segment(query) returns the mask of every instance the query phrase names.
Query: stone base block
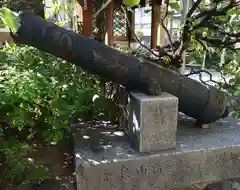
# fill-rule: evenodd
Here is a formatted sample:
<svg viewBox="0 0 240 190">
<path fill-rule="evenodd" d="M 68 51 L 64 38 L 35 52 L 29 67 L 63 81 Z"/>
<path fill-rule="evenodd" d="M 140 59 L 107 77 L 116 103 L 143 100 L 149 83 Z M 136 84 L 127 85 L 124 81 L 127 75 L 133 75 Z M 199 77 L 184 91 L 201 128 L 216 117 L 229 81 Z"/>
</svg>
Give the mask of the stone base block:
<svg viewBox="0 0 240 190">
<path fill-rule="evenodd" d="M 100 133 L 100 147 L 93 149 L 90 148 L 90 136 L 83 131 L 79 132 L 75 134 L 75 158 L 77 186 L 77 190 L 169 190 L 192 186 L 194 184 L 202 184 L 211 183 L 224 180 L 231 178 L 240 178 L 240 125 L 239 120 L 226 119 L 220 121 L 209 129 L 202 129 L 194 127 L 194 121 L 190 124 L 186 123 L 182 126 L 180 121 L 177 133 L 177 141 L 175 149 L 167 150 L 156 153 L 140 153 L 131 147 L 127 137 L 121 132 L 112 130 L 108 132 L 107 129 Z"/>
<path fill-rule="evenodd" d="M 127 132 L 131 140 L 133 141 L 139 152 L 148 152 L 157 151 L 161 150 L 175 147 L 176 140 L 176 136 L 178 113 L 178 98 L 169 94 L 165 93 L 161 95 L 157 96 L 149 96 L 145 94 L 141 93 L 131 93 L 130 109 L 129 114 L 128 128 Z"/>
</svg>

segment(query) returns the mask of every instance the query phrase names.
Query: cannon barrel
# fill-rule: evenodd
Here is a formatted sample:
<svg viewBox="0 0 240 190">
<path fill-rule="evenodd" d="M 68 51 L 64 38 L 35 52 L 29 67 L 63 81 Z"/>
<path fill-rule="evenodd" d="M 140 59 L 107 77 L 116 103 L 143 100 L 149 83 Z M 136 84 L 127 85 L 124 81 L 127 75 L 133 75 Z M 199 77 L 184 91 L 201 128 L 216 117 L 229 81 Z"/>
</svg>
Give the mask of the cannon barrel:
<svg viewBox="0 0 240 190">
<path fill-rule="evenodd" d="M 216 88 L 203 85 L 203 84 L 185 76 L 182 76 L 178 73 L 160 66 L 149 61 L 139 59 L 135 57 L 118 51 L 106 45 L 95 40 L 78 34 L 74 32 L 58 26 L 30 12 L 24 12 L 20 14 L 21 25 L 16 35 L 11 34 L 15 42 L 18 43 L 32 46 L 61 58 L 74 64 L 94 74 L 97 74 L 116 83 L 123 85 L 129 90 L 136 91 L 134 90 L 153 95 L 157 95 L 164 91 L 176 96 L 179 100 L 179 111 L 184 113 L 189 116 L 194 118 L 204 124 L 216 121 L 224 115 L 227 105 L 227 98 L 225 93 L 216 89 Z"/>
</svg>

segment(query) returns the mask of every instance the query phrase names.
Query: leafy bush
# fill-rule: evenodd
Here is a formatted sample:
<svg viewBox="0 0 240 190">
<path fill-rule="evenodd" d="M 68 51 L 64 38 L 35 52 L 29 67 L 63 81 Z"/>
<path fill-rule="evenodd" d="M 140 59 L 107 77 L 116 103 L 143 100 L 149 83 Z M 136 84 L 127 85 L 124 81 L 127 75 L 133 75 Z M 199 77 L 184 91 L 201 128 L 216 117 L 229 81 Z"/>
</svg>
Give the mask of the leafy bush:
<svg viewBox="0 0 240 190">
<path fill-rule="evenodd" d="M 45 179 L 51 176 L 46 167 L 30 162 L 28 156 L 32 149 L 29 144 L 36 141 L 41 144 L 42 140 L 48 143 L 52 142 L 58 143 L 70 129 L 70 125 L 75 122 L 77 118 L 88 121 L 100 120 L 101 119 L 110 120 L 110 116 L 117 117 L 113 113 L 113 109 L 115 105 L 111 99 L 107 99 L 101 89 L 99 79 L 95 76 L 83 71 L 72 64 L 36 49 L 36 48 L 24 46 L 19 47 L 13 46 L 0 50 L 0 136 L 2 137 L 0 148 L 0 161 L 5 172 L 0 181 L 1 188 L 5 185 L 14 181 L 15 184 L 24 183 L 40 183 Z"/>
<path fill-rule="evenodd" d="M 40 134 L 45 140 L 58 142 L 62 137 L 63 133 L 67 130 L 72 122 L 78 117 L 87 120 L 94 120 L 106 115 L 103 113 L 106 108 L 105 103 L 107 103 L 101 91 L 99 81 L 97 77 L 89 74 L 77 68 L 73 65 L 65 61 L 31 47 L 13 47 L 7 48 L 1 51 L 0 64 L 0 121 L 8 122 L 12 127 L 22 131 L 28 130 L 30 138 L 34 134 Z M 93 101 L 94 94 L 97 100 Z"/>
<path fill-rule="evenodd" d="M 234 53 L 230 53 L 228 52 L 225 59 L 225 62 L 221 68 L 221 70 L 223 74 L 228 76 L 229 77 L 229 81 L 227 84 L 225 83 L 222 84 L 224 89 L 226 89 L 233 97 L 234 95 L 235 103 L 232 102 L 230 106 L 234 107 L 233 108 L 233 117 L 239 119 L 240 119 L 240 63 L 239 59 L 240 53 L 238 52 Z"/>
<path fill-rule="evenodd" d="M 28 155 L 34 150 L 29 144 L 37 142 L 37 146 L 42 142 L 37 140 L 43 140 L 49 143 L 51 142 L 58 143 L 70 129 L 70 125 L 78 118 L 92 122 L 95 120 L 116 120 L 116 104 L 110 95 L 108 99 L 102 89 L 98 77 L 90 74 L 61 59 L 40 51 L 34 48 L 25 46 L 18 47 L 14 46 L 0 50 L 0 137 L 2 137 L 0 147 L 0 169 L 5 172 L 0 176 L 0 189 L 7 188 L 12 185 L 17 185 L 23 183 L 29 183 L 38 184 L 53 176 L 46 166 L 40 165 L 34 162 Z M 7 8 L 0 8 L 0 26 L 4 26 L 16 32 L 20 25 L 17 15 Z"/>
<path fill-rule="evenodd" d="M 30 183 L 35 184 L 39 184 L 44 181 L 44 180 L 52 177 L 52 175 L 48 168 L 42 165 L 38 165 L 35 163 L 33 161 L 28 155 L 32 150 L 33 152 L 33 147 L 30 146 L 25 143 L 22 143 L 16 140 L 12 139 L 6 142 L 1 142 L 0 149 L 0 153 L 3 157 L 1 160 L 2 163 L 4 163 L 1 168 L 0 181 L 0 185 L 1 189 L 6 188 L 10 185 L 19 184 L 26 184 Z M 10 181 L 13 184 L 9 184 Z"/>
</svg>

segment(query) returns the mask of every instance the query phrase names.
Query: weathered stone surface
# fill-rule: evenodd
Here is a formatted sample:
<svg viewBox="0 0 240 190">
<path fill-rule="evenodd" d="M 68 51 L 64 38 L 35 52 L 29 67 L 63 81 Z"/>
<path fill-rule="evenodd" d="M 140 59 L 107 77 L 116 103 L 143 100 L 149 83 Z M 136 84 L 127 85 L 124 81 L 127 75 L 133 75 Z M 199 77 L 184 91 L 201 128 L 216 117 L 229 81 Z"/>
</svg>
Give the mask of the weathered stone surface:
<svg viewBox="0 0 240 190">
<path fill-rule="evenodd" d="M 76 190 L 76 188 L 75 184 L 66 180 L 57 180 L 52 179 L 48 180 L 44 181 L 44 182 L 34 189 L 31 190 Z"/>
<path fill-rule="evenodd" d="M 129 114 L 128 130 L 127 132 L 130 138 L 134 143 L 138 151 L 143 152 L 148 152 L 157 151 L 174 147 L 176 143 L 176 137 L 178 114 L 178 98 L 169 94 L 165 93 L 161 95 L 157 96 L 149 96 L 145 94 L 141 93 L 131 93 L 130 109 Z"/>
<path fill-rule="evenodd" d="M 158 153 L 140 153 L 131 148 L 126 136 L 120 132 L 105 132 L 100 134 L 100 141 L 101 146 L 93 151 L 88 146 L 89 139 L 86 133 L 83 139 L 81 134 L 76 135 L 75 140 L 76 169 L 77 185 L 78 190 L 161 190 L 182 187 L 200 183 L 210 183 L 221 180 L 240 177 L 240 121 L 229 119 L 220 121 L 210 129 L 206 129 L 192 128 L 193 124 L 188 121 L 180 123 L 177 134 L 177 142 L 176 149 L 169 150 Z"/>
</svg>

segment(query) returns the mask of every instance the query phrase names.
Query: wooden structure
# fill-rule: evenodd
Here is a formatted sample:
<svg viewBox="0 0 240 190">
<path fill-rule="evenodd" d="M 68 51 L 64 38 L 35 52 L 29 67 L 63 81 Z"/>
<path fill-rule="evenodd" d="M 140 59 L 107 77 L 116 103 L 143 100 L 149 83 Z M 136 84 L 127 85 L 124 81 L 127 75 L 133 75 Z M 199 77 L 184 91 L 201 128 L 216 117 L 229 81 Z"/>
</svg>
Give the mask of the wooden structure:
<svg viewBox="0 0 240 190">
<path fill-rule="evenodd" d="M 110 3 L 107 8 L 107 14 L 108 14 L 106 38 L 105 43 L 112 46 L 115 41 L 127 41 L 132 42 L 134 41 L 134 37 L 131 30 L 134 30 L 135 23 L 134 12 L 128 12 L 127 16 L 132 28 L 128 27 L 127 20 L 126 22 L 125 16 L 121 8 L 121 0 L 115 0 Z M 164 30 L 160 27 L 159 20 L 161 16 L 161 12 L 159 2 L 158 4 L 159 0 L 141 0 L 140 7 L 152 6 L 151 39 L 151 47 L 154 48 L 158 45 L 164 44 L 165 38 L 165 34 Z M 93 17 L 94 12 L 94 4 L 96 0 L 78 0 L 79 4 L 77 10 L 79 16 L 79 20 L 78 25 L 82 35 L 89 36 L 93 36 L 93 27 L 95 21 Z"/>
</svg>

